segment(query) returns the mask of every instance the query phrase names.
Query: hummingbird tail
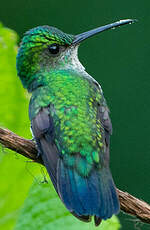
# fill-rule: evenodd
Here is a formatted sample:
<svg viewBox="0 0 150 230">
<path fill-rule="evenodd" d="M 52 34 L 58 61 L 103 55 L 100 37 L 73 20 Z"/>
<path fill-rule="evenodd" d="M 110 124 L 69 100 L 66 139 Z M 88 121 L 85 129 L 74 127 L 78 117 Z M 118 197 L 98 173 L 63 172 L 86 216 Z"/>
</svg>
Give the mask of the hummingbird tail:
<svg viewBox="0 0 150 230">
<path fill-rule="evenodd" d="M 62 159 L 60 159 L 58 164 L 57 179 L 58 192 L 60 197 L 69 211 L 74 213 L 79 216 L 85 215 L 86 216 L 95 216 L 95 224 L 99 226 L 101 219 L 105 220 L 109 218 L 114 214 L 117 214 L 119 210 L 119 203 L 118 198 L 115 187 L 109 168 L 102 168 L 101 170 L 95 169 L 91 173 L 88 177 L 84 177 L 80 175 L 75 169 L 67 167 L 64 163 Z"/>
</svg>

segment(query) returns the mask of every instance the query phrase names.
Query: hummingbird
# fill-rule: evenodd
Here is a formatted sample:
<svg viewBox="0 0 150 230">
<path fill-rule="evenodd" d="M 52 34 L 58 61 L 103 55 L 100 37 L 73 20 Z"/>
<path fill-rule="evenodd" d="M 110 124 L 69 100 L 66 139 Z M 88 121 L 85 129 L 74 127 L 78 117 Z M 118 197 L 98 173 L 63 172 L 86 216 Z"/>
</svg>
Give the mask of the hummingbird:
<svg viewBox="0 0 150 230">
<path fill-rule="evenodd" d="M 31 129 L 38 148 L 38 156 L 40 155 L 47 170 L 56 191 L 58 195 L 66 207 L 74 216 L 83 221 L 90 222 L 93 215 L 96 227 L 100 224 L 102 219 L 106 220 L 119 212 L 120 208 L 119 201 L 114 182 L 109 167 L 109 156 L 110 136 L 112 133 L 112 126 L 109 114 L 109 110 L 100 85 L 95 79 L 86 72 L 84 67 L 80 62 L 78 58 L 78 48 L 81 43 L 88 38 L 109 29 L 132 23 L 135 20 L 129 19 L 125 19 L 76 35 L 67 34 L 54 27 L 48 26 L 38 26 L 26 32 L 20 45 L 17 56 L 17 72 L 24 87 L 32 94 L 29 105 L 29 116 L 31 123 Z"/>
</svg>

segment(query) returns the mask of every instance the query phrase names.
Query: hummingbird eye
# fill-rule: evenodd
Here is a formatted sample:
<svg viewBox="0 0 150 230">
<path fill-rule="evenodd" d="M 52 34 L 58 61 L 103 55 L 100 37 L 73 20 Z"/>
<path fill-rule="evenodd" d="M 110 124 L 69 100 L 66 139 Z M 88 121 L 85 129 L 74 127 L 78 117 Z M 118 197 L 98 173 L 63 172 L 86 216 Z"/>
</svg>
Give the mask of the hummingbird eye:
<svg viewBox="0 0 150 230">
<path fill-rule="evenodd" d="M 50 53 L 54 55 L 59 53 L 60 48 L 59 45 L 54 43 L 55 44 L 50 45 L 48 48 Z"/>
</svg>

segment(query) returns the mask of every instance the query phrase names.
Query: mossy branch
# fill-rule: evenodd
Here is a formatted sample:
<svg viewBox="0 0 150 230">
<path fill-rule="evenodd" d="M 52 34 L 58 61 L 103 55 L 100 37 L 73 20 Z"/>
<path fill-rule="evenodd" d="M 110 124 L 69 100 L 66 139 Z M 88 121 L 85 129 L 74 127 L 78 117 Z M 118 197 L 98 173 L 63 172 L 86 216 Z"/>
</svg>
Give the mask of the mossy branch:
<svg viewBox="0 0 150 230">
<path fill-rule="evenodd" d="M 42 160 L 41 158 L 37 158 L 37 149 L 35 144 L 33 141 L 25 139 L 15 134 L 9 130 L 7 129 L 0 128 L 0 142 L 3 146 L 12 150 L 34 161 L 35 162 L 43 164 Z M 121 210 L 126 213 L 136 217 L 142 221 L 142 222 L 149 223 L 150 225 L 150 205 L 143 201 L 142 201 L 126 192 L 120 191 L 122 190 L 117 189 L 118 194 L 120 202 Z"/>
</svg>

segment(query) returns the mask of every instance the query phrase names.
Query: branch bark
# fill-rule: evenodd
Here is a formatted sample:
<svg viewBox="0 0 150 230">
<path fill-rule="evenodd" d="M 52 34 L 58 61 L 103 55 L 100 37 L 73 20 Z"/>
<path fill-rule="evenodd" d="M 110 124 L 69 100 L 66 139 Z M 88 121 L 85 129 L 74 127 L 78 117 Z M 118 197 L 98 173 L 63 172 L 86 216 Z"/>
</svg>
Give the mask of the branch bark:
<svg viewBox="0 0 150 230">
<path fill-rule="evenodd" d="M 25 139 L 15 134 L 9 130 L 7 129 L 0 128 L 0 142 L 3 146 L 16 152 L 34 161 L 35 162 L 43 164 L 43 163 L 41 158 L 37 158 L 37 149 L 35 144 L 33 141 Z M 126 192 L 120 191 L 122 190 L 117 189 L 118 195 L 119 197 L 121 210 L 128 214 L 129 214 L 136 217 L 142 221 L 142 222 L 149 223 L 150 225 L 150 205 L 143 201 L 133 196 Z"/>
</svg>

